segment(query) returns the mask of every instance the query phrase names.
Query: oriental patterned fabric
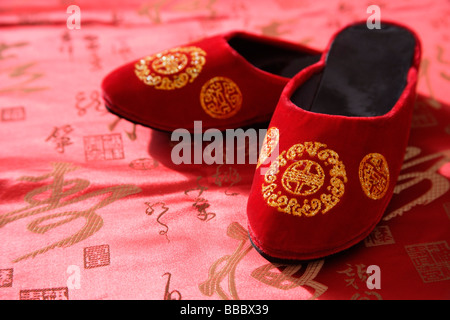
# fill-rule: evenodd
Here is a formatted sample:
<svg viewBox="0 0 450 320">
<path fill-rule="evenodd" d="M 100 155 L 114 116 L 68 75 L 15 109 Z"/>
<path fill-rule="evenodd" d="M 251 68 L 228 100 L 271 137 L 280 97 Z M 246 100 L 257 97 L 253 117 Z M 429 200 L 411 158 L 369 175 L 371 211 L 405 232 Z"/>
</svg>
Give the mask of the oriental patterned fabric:
<svg viewBox="0 0 450 320">
<path fill-rule="evenodd" d="M 295 264 L 271 263 L 259 254 L 250 243 L 247 231 L 246 204 L 256 164 L 175 165 L 170 158 L 174 144 L 168 134 L 152 130 L 116 117 L 105 110 L 100 91 L 101 79 L 113 69 L 135 59 L 208 36 L 235 29 L 277 37 L 323 50 L 332 34 L 347 23 L 368 19 L 367 1 L 234 0 L 98 1 L 76 1 L 81 13 L 81 29 L 69 28 L 66 2 L 57 1 L 21 2 L 6 0 L 0 7 L 0 299 L 153 299 L 295 299 L 450 299 L 450 90 L 450 3 L 446 1 L 373 1 L 381 10 L 381 18 L 402 22 L 417 31 L 423 42 L 423 59 L 409 145 L 394 196 L 381 222 L 365 240 L 345 252 L 319 260 Z M 379 284 L 373 276 L 377 271 L 380 276 Z"/>
</svg>

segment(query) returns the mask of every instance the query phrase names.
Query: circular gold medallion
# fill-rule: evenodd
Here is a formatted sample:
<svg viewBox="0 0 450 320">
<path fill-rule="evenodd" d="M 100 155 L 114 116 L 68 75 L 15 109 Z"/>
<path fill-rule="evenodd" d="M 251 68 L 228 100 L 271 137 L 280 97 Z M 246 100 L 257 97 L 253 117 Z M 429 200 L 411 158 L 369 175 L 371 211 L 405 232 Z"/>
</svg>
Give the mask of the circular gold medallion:
<svg viewBox="0 0 450 320">
<path fill-rule="evenodd" d="M 275 161 L 272 162 L 264 177 L 264 181 L 262 185 L 262 195 L 267 205 L 275 208 L 279 211 L 297 216 L 313 217 L 320 212 L 324 214 L 333 209 L 341 200 L 345 192 L 345 185 L 347 181 L 345 166 L 335 151 L 327 148 L 327 145 L 319 142 L 306 142 L 293 145 L 288 150 L 282 151 Z"/>
<path fill-rule="evenodd" d="M 161 90 L 168 90 L 179 89 L 192 82 L 198 77 L 206 61 L 206 52 L 197 47 L 192 46 L 188 47 L 180 47 L 167 50 L 144 58 L 138 61 L 135 65 L 135 75 L 145 84 Z"/>
<path fill-rule="evenodd" d="M 301 160 L 294 163 L 287 168 L 282 177 L 281 181 L 286 190 L 291 193 L 295 195 L 300 195 L 304 196 L 314 194 L 320 189 L 324 182 L 325 176 L 324 170 L 322 168 L 317 162 L 309 160 Z"/>
<path fill-rule="evenodd" d="M 243 99 L 242 94 L 237 84 L 230 79 L 225 77 L 214 77 L 205 83 L 201 89 L 200 98 L 201 106 L 208 115 L 214 118 L 223 119 L 229 118 L 235 115 L 241 108 Z"/>
<path fill-rule="evenodd" d="M 154 71 L 160 74 L 168 75 L 178 73 L 186 67 L 188 63 L 188 58 L 185 53 L 177 52 L 172 53 L 168 53 L 163 55 L 159 55 L 152 63 L 152 67 Z"/>
<path fill-rule="evenodd" d="M 384 156 L 378 153 L 371 153 L 366 155 L 360 163 L 359 170 L 359 177 L 362 189 L 367 196 L 372 199 L 377 200 L 383 198 L 386 193 L 389 186 L 389 170 L 387 162 Z"/>
</svg>

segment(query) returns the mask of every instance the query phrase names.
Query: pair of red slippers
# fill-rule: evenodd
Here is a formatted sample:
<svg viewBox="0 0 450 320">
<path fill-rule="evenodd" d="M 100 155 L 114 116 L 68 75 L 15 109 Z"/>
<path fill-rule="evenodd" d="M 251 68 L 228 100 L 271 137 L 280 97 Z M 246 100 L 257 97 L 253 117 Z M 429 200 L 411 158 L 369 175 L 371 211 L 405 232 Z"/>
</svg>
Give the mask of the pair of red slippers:
<svg viewBox="0 0 450 320">
<path fill-rule="evenodd" d="M 421 53 L 420 40 L 413 31 L 397 23 L 383 22 L 380 29 L 369 29 L 364 22 L 349 25 L 336 33 L 323 53 L 296 44 L 241 32 L 235 32 L 209 38 L 151 55 L 115 70 L 104 79 L 102 87 L 107 108 L 114 113 L 133 122 L 164 131 L 172 131 L 178 128 L 193 130 L 194 121 L 202 120 L 202 128 L 233 129 L 271 121 L 255 173 L 247 208 L 249 235 L 254 247 L 267 258 L 287 260 L 305 260 L 321 258 L 344 250 L 358 243 L 368 235 L 380 220 L 391 198 L 401 167 L 408 140 Z"/>
</svg>

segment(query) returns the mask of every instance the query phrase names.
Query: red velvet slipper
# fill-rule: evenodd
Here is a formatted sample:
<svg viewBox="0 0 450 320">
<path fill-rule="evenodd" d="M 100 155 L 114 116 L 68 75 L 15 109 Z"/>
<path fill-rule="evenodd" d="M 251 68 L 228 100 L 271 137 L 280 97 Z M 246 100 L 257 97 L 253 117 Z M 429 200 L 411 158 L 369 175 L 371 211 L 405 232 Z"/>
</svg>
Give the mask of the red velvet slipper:
<svg viewBox="0 0 450 320">
<path fill-rule="evenodd" d="M 320 58 L 320 52 L 304 46 L 272 38 L 241 32 L 230 32 L 153 54 L 127 64 L 113 71 L 103 79 L 102 85 L 103 95 L 107 109 L 111 112 L 130 121 L 168 132 L 182 127 L 193 133 L 194 121 L 202 121 L 202 129 L 216 128 L 220 130 L 249 126 L 258 123 L 268 123 L 276 106 L 283 88 L 292 77 L 305 67 L 317 62 Z"/>
<path fill-rule="evenodd" d="M 421 53 L 420 41 L 413 31 L 394 23 L 383 23 L 380 29 L 369 30 L 364 23 L 357 23 L 348 26 L 335 34 L 319 62 L 303 70 L 290 81 L 283 92 L 270 123 L 267 136 L 261 152 L 248 202 L 248 222 L 250 238 L 255 248 L 266 257 L 287 260 L 306 260 L 319 258 L 333 254 L 355 245 L 369 234 L 380 220 L 391 198 L 401 167 L 408 140 Z"/>
</svg>

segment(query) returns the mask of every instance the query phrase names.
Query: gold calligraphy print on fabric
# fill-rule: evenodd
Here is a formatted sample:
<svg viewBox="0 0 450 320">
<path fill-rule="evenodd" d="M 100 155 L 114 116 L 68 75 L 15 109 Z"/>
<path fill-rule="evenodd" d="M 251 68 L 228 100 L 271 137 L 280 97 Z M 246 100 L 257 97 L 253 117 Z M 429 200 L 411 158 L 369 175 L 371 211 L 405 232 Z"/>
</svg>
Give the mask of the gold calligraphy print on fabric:
<svg viewBox="0 0 450 320">
<path fill-rule="evenodd" d="M 239 244 L 235 251 L 230 255 L 223 256 L 213 263 L 209 270 L 208 279 L 200 284 L 199 287 L 201 293 L 207 296 L 211 296 L 216 293 L 224 300 L 239 300 L 238 294 L 235 281 L 235 274 L 238 263 L 240 262 L 253 247 L 249 242 L 248 232 L 237 222 L 232 222 L 227 229 L 227 235 L 232 238 L 239 241 Z M 222 287 L 221 283 L 226 278 L 228 278 L 228 292 Z"/>
<path fill-rule="evenodd" d="M 421 243 L 404 246 L 412 263 L 422 279 L 423 282 L 426 283 L 450 280 L 450 275 L 448 271 L 450 267 L 450 250 L 447 241 L 436 241 L 438 242 Z"/>
<path fill-rule="evenodd" d="M 164 300 L 181 300 L 182 298 L 180 291 L 176 290 L 169 291 L 172 274 L 168 272 L 162 275 L 165 276 L 167 275 L 168 278 L 166 284 L 164 294 Z"/>
<path fill-rule="evenodd" d="M 201 89 L 200 98 L 201 105 L 204 111 L 210 116 L 214 118 L 223 119 L 229 118 L 233 116 L 241 109 L 243 98 L 241 91 L 237 84 L 230 79 L 225 77 L 214 77 L 205 83 Z"/>
<path fill-rule="evenodd" d="M 334 151 L 327 148 L 327 145 L 319 142 L 306 142 L 294 145 L 288 151 L 283 151 L 271 165 L 264 177 L 264 181 L 262 185 L 262 195 L 267 204 L 272 207 L 277 208 L 278 211 L 299 216 L 313 217 L 320 212 L 325 214 L 338 204 L 345 191 L 345 185 L 347 178 L 345 167 L 342 161 L 339 160 L 339 155 Z M 282 174 L 279 173 L 283 170 Z"/>
<path fill-rule="evenodd" d="M 387 161 L 384 156 L 378 153 L 371 153 L 366 155 L 360 163 L 359 170 L 359 177 L 362 188 L 366 196 L 374 200 L 378 200 L 384 197 L 388 189 L 389 185 L 389 170 Z"/>
<path fill-rule="evenodd" d="M 369 275 L 367 272 L 367 267 L 364 263 L 354 264 L 347 263 L 345 269 L 336 271 L 338 274 L 342 274 L 346 277 L 344 280 L 346 284 L 346 287 L 352 288 L 355 292 L 350 298 L 350 300 L 383 300 L 382 296 L 374 290 L 367 290 L 367 282 Z"/>
<path fill-rule="evenodd" d="M 327 286 L 314 280 L 324 264 L 324 260 L 317 260 L 308 263 L 302 275 L 301 272 L 302 264 L 294 265 L 285 265 L 274 263 L 270 263 L 257 268 L 251 274 L 253 278 L 267 285 L 283 290 L 290 290 L 299 287 L 307 286 L 314 289 L 314 294 L 310 297 L 310 301 L 316 299 L 328 290 Z"/>
<path fill-rule="evenodd" d="M 201 72 L 206 61 L 206 52 L 200 48 L 192 46 L 187 47 L 180 47 L 167 50 L 144 58 L 138 61 L 135 65 L 135 75 L 145 84 L 161 90 L 172 90 L 181 88 L 194 81 Z"/>
<path fill-rule="evenodd" d="M 268 129 L 263 142 L 258 160 L 256 168 L 257 168 L 267 160 L 273 153 L 279 142 L 279 129 L 275 127 L 272 127 Z"/>
<path fill-rule="evenodd" d="M 419 205 L 427 205 L 445 195 L 450 189 L 450 183 L 448 179 L 439 172 L 440 168 L 450 163 L 450 149 L 446 149 L 432 154 L 423 154 L 423 149 L 413 146 L 408 146 L 405 155 L 401 171 L 394 189 L 394 196 L 398 195 L 398 199 L 406 199 L 407 203 L 403 202 L 401 207 L 395 208 L 391 211 L 386 213 L 382 220 L 387 221 L 391 219 L 402 215 Z M 408 197 L 403 197 L 404 194 L 409 192 L 410 188 L 425 183 L 429 186 L 424 192 L 411 199 Z M 425 164 L 426 169 L 422 169 Z"/>
<path fill-rule="evenodd" d="M 80 168 L 68 163 L 53 163 L 53 171 L 37 177 L 24 176 L 17 180 L 40 184 L 29 192 L 24 197 L 26 205 L 19 209 L 0 215 L 0 233 L 2 227 L 17 220 L 33 217 L 36 218 L 27 225 L 28 230 L 37 234 L 44 234 L 49 231 L 81 218 L 85 220 L 84 225 L 77 231 L 58 241 L 18 257 L 12 262 L 18 262 L 47 252 L 58 247 L 68 247 L 88 238 L 100 230 L 103 225 L 103 218 L 95 211 L 123 198 L 141 192 L 140 188 L 134 185 L 120 185 L 101 188 L 88 189 L 90 181 L 78 178 L 70 179 L 65 178 L 67 174 Z M 57 210 L 66 207 L 70 207 L 70 209 L 58 211 Z M 76 210 L 72 205 L 76 204 Z"/>
</svg>

